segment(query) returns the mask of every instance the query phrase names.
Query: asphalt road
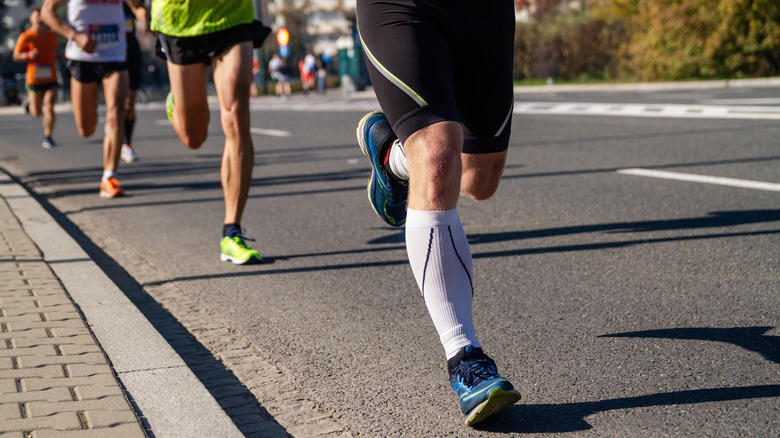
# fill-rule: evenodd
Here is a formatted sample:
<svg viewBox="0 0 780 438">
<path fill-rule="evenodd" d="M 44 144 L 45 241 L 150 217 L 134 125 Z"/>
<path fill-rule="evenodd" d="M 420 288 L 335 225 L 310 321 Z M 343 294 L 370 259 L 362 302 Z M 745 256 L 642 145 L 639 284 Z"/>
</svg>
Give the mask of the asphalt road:
<svg viewBox="0 0 780 438">
<path fill-rule="evenodd" d="M 220 262 L 218 244 L 223 211 L 219 167 L 223 139 L 217 113 L 213 111 L 208 142 L 195 152 L 180 145 L 159 103 L 140 107 L 135 139 L 140 162 L 120 165 L 119 178 L 129 196 L 109 201 L 97 197 L 101 168 L 101 139 L 79 139 L 69 113 L 60 113 L 55 133 L 57 149 L 40 148 L 40 121 L 18 113 L 0 115 L 0 167 L 17 177 L 93 245 L 92 254 L 122 270 L 121 288 L 142 287 L 174 314 L 196 307 L 229 338 L 247 341 L 257 361 L 271 364 L 303 395 L 348 432 L 360 436 L 488 436 L 561 434 L 565 436 L 778 436 L 780 428 L 780 136 L 780 88 L 731 88 L 682 91 L 518 94 L 517 101 L 575 105 L 515 113 L 509 158 L 500 189 L 490 201 L 461 200 L 459 210 L 474 253 L 475 316 L 478 337 L 501 371 L 524 394 L 522 402 L 476 429 L 466 429 L 447 381 L 442 349 L 406 261 L 402 230 L 385 227 L 368 205 L 364 188 L 370 169 L 355 143 L 354 128 L 361 115 L 377 106 L 372 97 L 295 97 L 285 102 L 265 97 L 252 101 L 256 160 L 252 190 L 242 224 L 266 260 L 263 265 L 239 267 Z M 704 117 L 699 105 L 749 107 L 765 116 Z M 626 104 L 651 105 L 650 114 L 613 114 Z M 665 104 L 691 106 L 685 117 L 664 113 Z M 608 109 L 585 109 L 584 103 L 608 103 Z M 728 179 L 683 181 L 680 175 Z M 278 409 L 259 399 L 273 417 Z M 737 181 L 769 184 L 739 187 Z"/>
</svg>

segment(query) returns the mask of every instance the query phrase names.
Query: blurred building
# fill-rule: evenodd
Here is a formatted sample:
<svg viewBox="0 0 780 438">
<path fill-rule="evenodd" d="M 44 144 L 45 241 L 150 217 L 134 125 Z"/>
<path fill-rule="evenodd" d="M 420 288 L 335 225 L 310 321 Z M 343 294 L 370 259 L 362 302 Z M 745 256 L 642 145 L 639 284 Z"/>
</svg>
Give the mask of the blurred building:
<svg viewBox="0 0 780 438">
<path fill-rule="evenodd" d="M 341 48 L 352 47 L 353 43 L 352 34 L 353 32 L 356 0 L 266 0 L 268 18 L 265 22 L 274 29 L 290 26 L 285 21 L 285 8 L 294 9 L 305 16 L 305 26 L 303 31 L 306 35 L 307 49 L 316 54 L 326 54 L 333 55 Z"/>
</svg>

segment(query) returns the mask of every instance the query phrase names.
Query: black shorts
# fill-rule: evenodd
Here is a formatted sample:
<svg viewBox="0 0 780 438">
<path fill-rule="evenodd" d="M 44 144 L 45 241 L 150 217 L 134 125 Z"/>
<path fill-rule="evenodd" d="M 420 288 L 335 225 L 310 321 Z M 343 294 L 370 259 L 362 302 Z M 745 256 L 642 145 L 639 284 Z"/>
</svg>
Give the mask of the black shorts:
<svg viewBox="0 0 780 438">
<path fill-rule="evenodd" d="M 35 93 L 39 93 L 44 92 L 51 89 L 55 89 L 59 86 L 57 82 L 51 82 L 49 83 L 40 84 L 32 85 L 28 84 L 26 87 L 28 92 Z"/>
<path fill-rule="evenodd" d="M 513 0 L 474 1 L 470 0 L 362 0 L 357 2 L 358 27 L 372 84 L 380 104 L 396 134 L 402 142 L 418 130 L 440 121 L 455 121 L 464 124 L 464 153 L 487 153 L 505 151 L 508 145 L 514 97 L 512 72 L 515 21 Z"/>
<path fill-rule="evenodd" d="M 68 60 L 67 66 L 73 78 L 77 81 L 83 83 L 97 83 L 102 82 L 103 78 L 114 72 L 127 70 L 126 62 L 91 62 L 72 60 Z"/>
<path fill-rule="evenodd" d="M 253 42 L 253 47 L 260 47 L 271 30 L 258 21 L 240 25 L 224 30 L 207 34 L 190 37 L 175 37 L 158 33 L 158 55 L 174 64 L 183 65 L 202 63 L 210 65 L 212 58 L 219 56 L 235 45 L 248 41 Z"/>
<path fill-rule="evenodd" d="M 127 32 L 126 36 L 127 44 L 126 60 L 129 77 L 130 90 L 138 90 L 140 87 L 142 76 L 142 57 L 139 43 L 134 33 Z"/>
</svg>

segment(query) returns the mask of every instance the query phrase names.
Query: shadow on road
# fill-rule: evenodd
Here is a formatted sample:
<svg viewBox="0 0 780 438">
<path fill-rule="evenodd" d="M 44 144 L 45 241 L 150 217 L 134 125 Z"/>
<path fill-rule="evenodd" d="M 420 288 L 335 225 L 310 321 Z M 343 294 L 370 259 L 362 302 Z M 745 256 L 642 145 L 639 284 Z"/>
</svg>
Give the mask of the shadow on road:
<svg viewBox="0 0 780 438">
<path fill-rule="evenodd" d="M 486 422 L 480 428 L 486 431 L 504 433 L 558 433 L 579 431 L 591 429 L 591 425 L 586 421 L 586 417 L 601 412 L 614 410 L 741 400 L 780 397 L 780 385 L 758 385 L 742 387 L 689 390 L 589 402 L 558 404 L 516 405 L 495 418 Z M 774 363 L 780 363 L 780 337 L 764 334 L 774 327 L 749 327 L 715 328 L 680 328 L 640 331 L 603 335 L 599 337 L 653 338 L 709 341 L 729 343 L 760 354 L 766 359 Z"/>
<path fill-rule="evenodd" d="M 678 328 L 641 331 L 604 335 L 599 337 L 653 338 L 666 339 L 697 340 L 719 342 L 732 344 L 753 352 L 759 353 L 766 359 L 780 365 L 780 337 L 764 334 L 775 327 L 744 327 L 722 328 L 705 328 Z"/>
<path fill-rule="evenodd" d="M 682 241 L 780 234 L 780 229 L 772 230 L 715 233 L 600 242 L 580 244 L 525 248 L 494 251 L 479 251 L 477 245 L 483 244 L 587 233 L 628 233 L 685 230 L 716 228 L 780 221 L 780 210 L 748 210 L 744 211 L 715 212 L 703 217 L 665 220 L 612 223 L 509 232 L 473 234 L 468 237 L 474 259 L 579 251 L 588 251 L 624 247 L 636 245 Z M 402 265 L 408 263 L 404 254 L 399 251 L 404 249 L 404 231 L 388 229 L 389 233 L 366 243 L 370 245 L 389 245 L 384 247 L 362 248 L 347 250 L 312 253 L 275 255 L 270 254 L 264 258 L 264 265 L 259 265 L 257 269 L 228 273 L 174 278 L 148 285 L 162 284 L 166 281 L 189 281 L 213 278 L 283 274 L 361 268 L 381 266 Z M 403 255 L 400 259 L 371 262 L 345 262 L 334 264 L 287 268 L 263 269 L 272 263 L 283 265 L 284 260 L 327 257 L 354 255 L 367 252 L 386 251 L 397 250 Z"/>
<path fill-rule="evenodd" d="M 497 433 L 560 433 L 587 430 L 593 427 L 585 420 L 588 416 L 601 412 L 614 410 L 703 403 L 764 398 L 780 397 L 780 385 L 760 385 L 732 388 L 713 388 L 672 392 L 591 402 L 557 404 L 515 405 L 493 419 L 489 419 L 476 427 L 482 430 Z"/>
</svg>

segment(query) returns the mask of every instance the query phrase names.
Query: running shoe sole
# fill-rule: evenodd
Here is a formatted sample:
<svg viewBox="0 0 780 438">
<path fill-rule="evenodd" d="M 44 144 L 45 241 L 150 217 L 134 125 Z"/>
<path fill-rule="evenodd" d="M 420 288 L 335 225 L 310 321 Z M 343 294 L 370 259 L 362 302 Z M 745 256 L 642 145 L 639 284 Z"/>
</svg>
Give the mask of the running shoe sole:
<svg viewBox="0 0 780 438">
<path fill-rule="evenodd" d="M 138 156 L 137 155 L 132 148 L 126 148 L 123 146 L 121 150 L 120 155 L 121 158 L 124 162 L 129 164 L 134 162 L 138 160 Z"/>
<path fill-rule="evenodd" d="M 124 196 L 124 192 L 120 192 L 112 194 L 104 191 L 100 191 L 100 197 L 106 199 L 111 199 Z"/>
<path fill-rule="evenodd" d="M 364 116 L 360 121 L 356 129 L 356 135 L 359 146 L 365 157 L 372 163 L 371 169 L 371 176 L 368 181 L 367 186 L 367 196 L 374 212 L 387 223 L 392 226 L 398 227 L 403 226 L 405 222 L 405 218 L 397 223 L 393 222 L 388 222 L 389 215 L 385 212 L 380 212 L 372 199 L 372 193 L 374 193 L 374 186 L 379 179 L 376 168 L 373 164 L 375 160 L 371 155 L 370 149 L 368 147 L 365 140 L 369 134 L 366 131 L 366 124 L 369 118 L 377 114 L 382 114 L 382 111 L 372 111 Z"/>
<path fill-rule="evenodd" d="M 221 261 L 226 262 L 230 262 L 236 265 L 254 264 L 258 264 L 262 262 L 262 259 L 256 258 L 258 257 L 253 256 L 245 260 L 241 260 L 233 257 L 227 254 L 221 253 Z"/>
<path fill-rule="evenodd" d="M 465 418 L 465 426 L 472 426 L 477 423 L 496 413 L 500 412 L 511 406 L 521 399 L 521 394 L 515 390 L 509 390 L 499 387 L 492 390 L 489 394 L 487 399 L 482 403 L 478 405 L 467 414 Z"/>
<path fill-rule="evenodd" d="M 359 146 L 364 155 L 369 161 L 373 163 L 373 159 L 370 154 L 368 147 L 365 142 L 367 135 L 365 128 L 366 123 L 369 118 L 374 115 L 380 113 L 380 111 L 372 111 L 364 116 L 360 121 L 356 129 L 356 138 L 357 136 Z M 368 181 L 367 186 L 367 196 L 370 202 L 370 204 L 375 213 L 381 217 L 384 215 L 379 212 L 375 206 L 371 196 L 373 192 L 373 187 L 378 178 L 376 176 L 376 168 L 372 164 L 371 169 L 371 176 Z"/>
</svg>

